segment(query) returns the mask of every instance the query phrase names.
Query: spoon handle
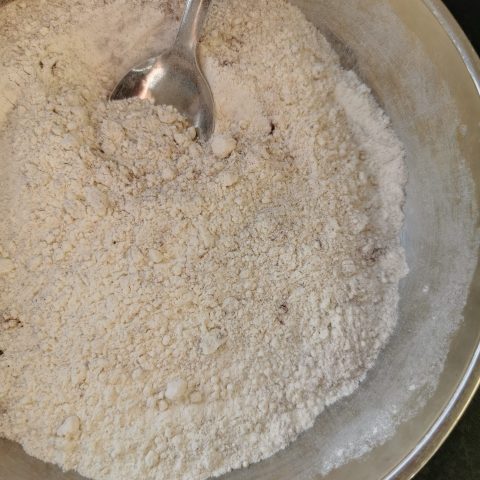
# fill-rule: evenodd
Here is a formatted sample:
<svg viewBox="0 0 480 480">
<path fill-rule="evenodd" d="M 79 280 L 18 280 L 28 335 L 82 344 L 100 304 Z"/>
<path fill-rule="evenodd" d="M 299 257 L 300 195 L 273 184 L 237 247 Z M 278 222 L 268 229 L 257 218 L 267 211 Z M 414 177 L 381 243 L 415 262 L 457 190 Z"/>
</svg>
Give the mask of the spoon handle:
<svg viewBox="0 0 480 480">
<path fill-rule="evenodd" d="M 199 41 L 202 29 L 211 0 L 187 0 L 183 15 L 175 42 L 175 46 L 189 51 L 195 55 L 197 46 Z"/>
</svg>

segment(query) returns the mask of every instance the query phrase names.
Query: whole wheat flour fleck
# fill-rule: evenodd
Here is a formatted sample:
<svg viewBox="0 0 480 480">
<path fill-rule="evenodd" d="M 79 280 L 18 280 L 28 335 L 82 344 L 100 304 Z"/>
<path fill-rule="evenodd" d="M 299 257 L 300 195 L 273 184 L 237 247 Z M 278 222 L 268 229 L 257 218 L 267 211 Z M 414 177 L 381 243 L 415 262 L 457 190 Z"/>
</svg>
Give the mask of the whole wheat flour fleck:
<svg viewBox="0 0 480 480">
<path fill-rule="evenodd" d="M 343 71 L 330 45 L 297 9 L 282 0 L 214 1 L 199 50 L 217 105 L 217 130 L 209 146 L 196 142 L 195 131 L 172 109 L 134 100 L 108 104 L 107 95 L 126 68 L 172 41 L 183 2 L 163 0 L 73 0 L 11 2 L 0 10 L 0 89 L 5 98 L 0 117 L 0 435 L 21 443 L 28 453 L 95 479 L 203 479 L 268 458 L 310 427 L 325 406 L 356 390 L 395 327 L 398 283 L 407 270 L 399 238 L 405 177 L 402 147 L 370 93 L 352 72 Z"/>
</svg>

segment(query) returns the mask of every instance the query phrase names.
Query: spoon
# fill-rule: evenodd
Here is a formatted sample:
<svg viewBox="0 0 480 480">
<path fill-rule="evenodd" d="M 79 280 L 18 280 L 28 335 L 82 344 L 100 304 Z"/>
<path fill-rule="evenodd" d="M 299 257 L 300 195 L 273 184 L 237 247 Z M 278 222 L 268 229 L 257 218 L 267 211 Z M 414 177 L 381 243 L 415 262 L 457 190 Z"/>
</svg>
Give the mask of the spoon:
<svg viewBox="0 0 480 480">
<path fill-rule="evenodd" d="M 135 97 L 152 100 L 155 104 L 171 105 L 184 115 L 196 129 L 201 140 L 206 141 L 211 137 L 214 129 L 214 101 L 210 87 L 200 68 L 197 53 L 197 48 L 201 32 L 211 0 L 187 0 L 177 36 L 172 47 L 164 51 L 158 55 L 131 69 L 118 84 L 111 95 L 109 100 L 117 100 Z"/>
</svg>

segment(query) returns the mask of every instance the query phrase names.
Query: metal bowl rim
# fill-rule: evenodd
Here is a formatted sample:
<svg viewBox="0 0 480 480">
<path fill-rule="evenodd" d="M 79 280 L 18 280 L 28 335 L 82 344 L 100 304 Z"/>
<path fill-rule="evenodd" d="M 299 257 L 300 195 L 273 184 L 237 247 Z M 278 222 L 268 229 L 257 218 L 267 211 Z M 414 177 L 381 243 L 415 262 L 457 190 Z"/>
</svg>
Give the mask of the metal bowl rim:
<svg viewBox="0 0 480 480">
<path fill-rule="evenodd" d="M 480 386 L 480 341 L 479 341 L 470 361 L 451 398 L 446 406 L 436 419 L 433 424 L 415 448 L 396 465 L 383 480 L 406 479 L 411 479 L 420 471 L 440 448 L 457 424 L 465 412 Z M 421 0 L 447 34 L 460 55 L 471 77 L 480 96 L 480 59 L 467 37 L 451 13 L 441 0 Z"/>
</svg>

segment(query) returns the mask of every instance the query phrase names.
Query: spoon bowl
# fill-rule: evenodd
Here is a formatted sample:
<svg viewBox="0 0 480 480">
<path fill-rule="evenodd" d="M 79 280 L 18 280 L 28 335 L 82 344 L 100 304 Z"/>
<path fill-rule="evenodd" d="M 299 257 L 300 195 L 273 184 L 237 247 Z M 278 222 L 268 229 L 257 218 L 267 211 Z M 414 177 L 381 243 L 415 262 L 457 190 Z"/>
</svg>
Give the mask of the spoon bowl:
<svg viewBox="0 0 480 480">
<path fill-rule="evenodd" d="M 111 95 L 110 100 L 118 100 L 135 97 L 142 99 L 147 99 L 158 105 L 172 105 L 189 120 L 196 129 L 201 140 L 206 141 L 210 138 L 214 130 L 214 102 L 210 87 L 200 68 L 197 53 L 197 47 L 201 29 L 204 22 L 210 0 L 188 0 L 176 40 L 171 48 L 131 69 L 118 84 Z"/>
</svg>

